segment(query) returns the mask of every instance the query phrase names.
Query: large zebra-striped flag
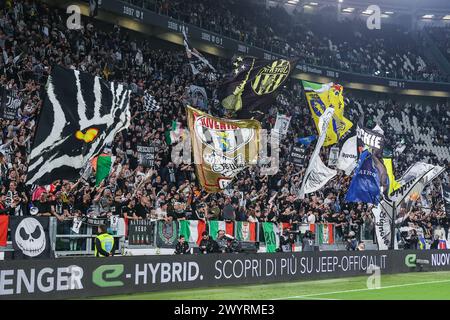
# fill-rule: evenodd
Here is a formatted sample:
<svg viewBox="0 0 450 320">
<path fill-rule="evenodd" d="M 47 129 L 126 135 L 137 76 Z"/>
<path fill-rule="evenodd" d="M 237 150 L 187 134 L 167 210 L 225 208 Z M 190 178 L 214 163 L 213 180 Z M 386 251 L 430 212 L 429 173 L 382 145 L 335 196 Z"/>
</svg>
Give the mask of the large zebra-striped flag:
<svg viewBox="0 0 450 320">
<path fill-rule="evenodd" d="M 116 133 L 128 127 L 131 120 L 131 116 L 129 108 L 130 91 L 124 85 L 106 81 L 98 77 L 79 71 L 56 66 L 48 80 L 46 88 L 46 96 L 39 120 L 30 157 L 27 178 L 27 184 L 35 184 L 44 185 L 49 184 L 58 179 L 77 180 L 80 176 L 80 171 L 89 160 L 100 153 L 106 145 L 112 142 Z"/>
</svg>

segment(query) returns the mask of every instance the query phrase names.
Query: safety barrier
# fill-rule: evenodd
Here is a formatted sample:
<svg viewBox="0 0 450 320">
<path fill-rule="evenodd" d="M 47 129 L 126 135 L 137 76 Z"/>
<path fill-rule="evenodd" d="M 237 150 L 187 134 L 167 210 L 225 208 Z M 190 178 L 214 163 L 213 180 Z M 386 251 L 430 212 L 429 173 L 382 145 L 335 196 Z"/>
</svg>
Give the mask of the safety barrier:
<svg viewBox="0 0 450 320">
<path fill-rule="evenodd" d="M 212 221 L 190 220 L 166 222 L 162 220 L 157 221 L 149 220 L 129 220 L 126 224 L 123 218 L 118 218 L 109 230 L 116 240 L 115 254 L 121 254 L 124 249 L 167 248 L 174 249 L 180 234 L 185 235 L 192 249 L 198 247 L 203 231 L 207 231 L 214 239 L 218 230 L 223 230 L 228 234 L 241 241 L 250 242 L 255 242 L 264 246 L 267 236 L 263 229 L 263 224 L 273 224 L 269 223 L 234 221 Z M 74 220 L 68 220 L 60 221 L 53 217 L 39 219 L 48 219 L 48 235 L 53 257 L 94 255 L 94 245 L 93 241 L 96 235 L 95 227 L 99 224 L 110 224 L 107 219 L 84 218 L 78 227 L 74 227 Z M 281 223 L 276 225 L 280 234 L 287 229 L 300 232 L 295 237 L 295 247 L 301 247 L 303 235 L 308 230 L 315 234 L 314 246 L 324 249 L 336 250 L 343 249 L 343 239 L 338 237 L 335 224 L 296 224 Z M 7 247 L 0 247 L 0 252 L 15 252 L 10 241 Z M 364 235 L 365 231 L 361 229 L 359 236 Z M 10 219 L 23 219 L 15 216 Z"/>
<path fill-rule="evenodd" d="M 200 254 L 196 255 L 144 256 L 100 258 L 88 257 L 36 260 L 6 261 L 0 262 L 0 299 L 56 299 L 107 295 L 217 286 L 279 282 L 370 275 L 378 269 L 380 275 L 387 274 L 420 271 L 437 271 L 450 270 L 450 250 L 429 250 L 427 251 L 358 251 L 354 252 L 338 251 L 287 253 L 233 254 Z"/>
</svg>

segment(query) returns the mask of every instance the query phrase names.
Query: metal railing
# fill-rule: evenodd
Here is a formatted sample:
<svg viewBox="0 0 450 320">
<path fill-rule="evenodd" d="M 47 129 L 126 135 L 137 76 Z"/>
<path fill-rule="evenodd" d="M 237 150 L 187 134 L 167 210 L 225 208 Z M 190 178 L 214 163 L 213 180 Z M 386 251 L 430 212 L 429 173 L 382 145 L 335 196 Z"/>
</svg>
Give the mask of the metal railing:
<svg viewBox="0 0 450 320">
<path fill-rule="evenodd" d="M 94 240 L 96 236 L 95 226 L 83 223 L 78 233 L 76 233 L 71 230 L 72 220 L 59 221 L 55 218 L 51 218 L 49 232 L 50 240 L 55 257 L 86 255 L 94 255 Z M 115 254 L 120 254 L 124 247 L 125 239 L 125 235 L 112 232 L 111 233 L 115 239 Z M 123 224 L 123 218 L 120 218 Z"/>
</svg>

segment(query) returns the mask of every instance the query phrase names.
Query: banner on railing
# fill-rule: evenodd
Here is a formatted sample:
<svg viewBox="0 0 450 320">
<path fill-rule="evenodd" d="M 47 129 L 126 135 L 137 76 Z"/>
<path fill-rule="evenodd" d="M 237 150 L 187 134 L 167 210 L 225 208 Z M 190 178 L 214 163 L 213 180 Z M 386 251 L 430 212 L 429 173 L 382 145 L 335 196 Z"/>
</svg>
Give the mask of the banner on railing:
<svg viewBox="0 0 450 320">
<path fill-rule="evenodd" d="M 159 220 L 161 221 L 157 221 L 156 234 L 156 246 L 160 248 L 174 248 L 177 242 L 178 234 L 178 221 L 167 222 Z"/>
<path fill-rule="evenodd" d="M 317 239 L 316 244 L 320 245 L 327 244 L 334 244 L 335 242 L 335 231 L 334 224 L 332 223 L 318 223 L 314 224 L 304 224 L 300 225 L 299 230 L 303 235 L 306 231 L 310 231 L 315 235 L 316 241 Z"/>
<path fill-rule="evenodd" d="M 133 246 L 138 245 L 152 245 L 153 243 L 154 222 L 148 219 L 143 220 L 130 220 L 128 227 L 128 244 Z"/>
<path fill-rule="evenodd" d="M 449 255 L 450 250 L 398 250 L 396 251 L 338 251 L 243 254 L 215 254 L 167 255 L 97 258 L 58 259 L 14 262 L 4 261 L 0 270 L 0 299 L 55 299 L 72 298 L 169 290 L 174 290 L 233 285 L 243 285 L 345 277 L 358 276 L 367 278 L 368 272 L 377 266 L 381 274 L 394 274 L 423 271 L 450 271 Z"/>
<path fill-rule="evenodd" d="M 235 222 L 235 236 L 237 240 L 241 241 L 252 242 L 256 242 L 257 240 L 256 233 L 257 235 L 257 223 L 255 222 L 254 222 L 239 221 Z"/>
<path fill-rule="evenodd" d="M 9 215 L 0 215 L 0 246 L 4 246 L 3 247 L 7 245 L 7 240 L 9 221 Z"/>
<path fill-rule="evenodd" d="M 49 217 L 18 217 L 14 216 L 10 218 L 10 225 L 12 244 L 15 251 L 14 256 L 15 259 L 42 258 L 51 258 L 51 248 L 49 236 Z"/>
<path fill-rule="evenodd" d="M 82 222 L 88 225 L 93 226 L 106 225 L 107 221 L 107 220 L 106 216 L 105 218 L 85 217 L 83 217 Z"/>
</svg>

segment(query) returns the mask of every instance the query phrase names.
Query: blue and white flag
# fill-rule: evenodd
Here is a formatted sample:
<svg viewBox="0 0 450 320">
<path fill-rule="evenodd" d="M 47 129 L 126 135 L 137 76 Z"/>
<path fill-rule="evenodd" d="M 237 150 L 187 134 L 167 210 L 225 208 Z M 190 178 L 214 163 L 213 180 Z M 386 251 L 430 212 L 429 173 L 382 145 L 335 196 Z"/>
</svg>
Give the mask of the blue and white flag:
<svg viewBox="0 0 450 320">
<path fill-rule="evenodd" d="M 313 135 L 311 136 L 310 136 L 302 138 L 297 138 L 296 142 L 306 146 L 312 143 L 317 137 L 318 136 Z"/>
<path fill-rule="evenodd" d="M 347 202 L 356 202 L 371 203 L 377 206 L 380 201 L 380 182 L 378 171 L 373 162 L 372 154 L 367 149 L 361 154 L 358 165 L 345 198 Z"/>
</svg>

